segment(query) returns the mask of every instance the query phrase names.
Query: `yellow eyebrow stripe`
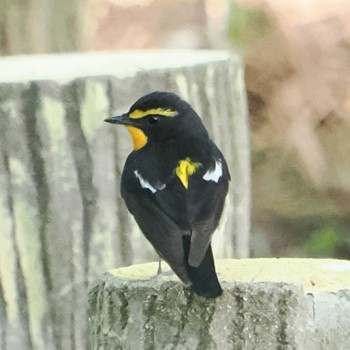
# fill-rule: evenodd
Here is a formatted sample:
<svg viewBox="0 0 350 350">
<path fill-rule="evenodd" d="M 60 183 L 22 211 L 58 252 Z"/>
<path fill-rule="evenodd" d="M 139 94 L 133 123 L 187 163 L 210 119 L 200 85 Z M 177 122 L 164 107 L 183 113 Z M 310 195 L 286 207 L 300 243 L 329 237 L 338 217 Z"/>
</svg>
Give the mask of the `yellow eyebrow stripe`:
<svg viewBox="0 0 350 350">
<path fill-rule="evenodd" d="M 175 170 L 176 174 L 185 188 L 188 189 L 189 183 L 189 177 L 195 173 L 198 168 L 202 166 L 202 164 L 198 162 L 193 162 L 190 158 L 186 158 L 186 159 L 179 161 L 177 168 Z"/>
<path fill-rule="evenodd" d="M 137 109 L 133 111 L 129 114 L 129 117 L 132 119 L 138 119 L 143 118 L 149 115 L 157 115 L 167 117 L 174 117 L 179 114 L 175 111 L 170 109 L 157 108 L 153 108 L 145 111 L 144 111 Z"/>
</svg>

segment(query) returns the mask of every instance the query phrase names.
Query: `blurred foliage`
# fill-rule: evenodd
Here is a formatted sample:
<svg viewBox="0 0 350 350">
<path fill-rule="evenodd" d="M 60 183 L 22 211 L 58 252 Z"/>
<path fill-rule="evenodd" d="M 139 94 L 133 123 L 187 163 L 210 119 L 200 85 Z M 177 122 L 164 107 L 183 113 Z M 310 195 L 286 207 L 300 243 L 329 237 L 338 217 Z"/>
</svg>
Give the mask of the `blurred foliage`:
<svg viewBox="0 0 350 350">
<path fill-rule="evenodd" d="M 324 46 L 305 46 L 306 54 L 300 54 L 299 49 L 303 38 L 298 38 L 302 31 L 295 31 L 291 23 L 301 26 L 303 22 L 296 19 L 296 14 L 292 11 L 297 9 L 298 5 L 289 0 L 289 6 L 279 6 L 277 2 L 269 1 L 254 2 L 248 1 L 230 0 L 227 35 L 231 43 L 243 51 L 249 65 L 246 76 L 253 146 L 252 157 L 253 175 L 253 204 L 252 227 L 257 232 L 252 232 L 254 256 L 266 255 L 279 256 L 301 256 L 319 258 L 341 258 L 350 259 L 350 223 L 346 216 L 339 213 L 339 217 L 335 219 L 333 213 L 327 211 L 327 207 L 331 201 L 321 193 L 315 184 L 309 184 L 305 179 L 302 168 L 296 162 L 291 167 L 288 163 L 289 155 L 276 148 L 273 140 L 269 140 L 267 135 L 281 129 L 287 136 L 293 126 L 286 116 L 293 116 L 293 111 L 286 111 L 290 106 L 296 110 L 310 109 L 310 100 L 292 101 L 293 88 L 297 86 L 297 91 L 307 91 L 304 87 L 306 81 L 312 86 L 318 84 L 311 73 L 307 77 L 306 70 L 313 71 L 313 62 L 305 61 L 308 56 L 313 57 L 316 47 L 321 50 Z M 275 186 L 269 186 L 269 181 L 258 177 L 258 169 L 267 163 L 266 179 L 284 179 Z M 305 33 L 309 35 L 305 42 L 315 40 L 312 29 L 318 32 L 323 28 L 332 28 L 316 21 L 310 31 Z M 299 153 L 299 144 L 303 137 L 302 126 L 297 137 L 301 138 L 295 141 L 295 146 Z M 290 87 L 291 94 L 285 93 L 285 101 L 278 91 L 283 88 L 287 91 Z M 335 205 L 343 199 L 335 195 L 332 199 Z M 294 62 L 296 56 L 303 63 L 301 68 Z M 299 81 L 294 77 L 296 72 L 304 77 Z M 287 150 L 292 148 L 289 143 L 284 143 Z M 285 25 L 286 18 L 290 20 L 289 26 Z M 329 58 L 325 57 L 323 61 L 327 64 Z M 315 102 L 319 98 L 319 94 L 315 94 Z M 260 147 L 254 148 L 254 140 Z M 271 191 L 269 195 L 265 194 L 266 189 Z M 308 159 L 305 153 L 301 159 Z M 300 123 L 308 123 L 307 118 Z M 322 135 L 317 135 L 321 143 Z M 313 159 L 309 159 L 309 164 L 313 164 Z M 329 100 L 336 101 L 331 95 Z M 320 70 L 319 78 L 324 71 Z M 293 136 L 298 134 L 293 130 Z M 278 162 L 285 162 L 283 166 Z M 315 18 L 319 18 L 316 13 Z"/>
<path fill-rule="evenodd" d="M 272 28 L 272 24 L 264 11 L 259 7 L 253 7 L 249 8 L 240 6 L 236 1 L 232 0 L 230 3 L 230 8 L 228 18 L 228 35 L 233 44 L 243 49 L 250 45 L 256 40 L 266 35 Z"/>
<path fill-rule="evenodd" d="M 321 258 L 331 257 L 342 258 L 346 259 L 350 258 L 350 236 L 347 227 L 344 226 L 337 222 L 332 222 L 312 231 L 309 236 L 302 245 L 302 248 L 305 252 L 307 256 Z"/>
</svg>

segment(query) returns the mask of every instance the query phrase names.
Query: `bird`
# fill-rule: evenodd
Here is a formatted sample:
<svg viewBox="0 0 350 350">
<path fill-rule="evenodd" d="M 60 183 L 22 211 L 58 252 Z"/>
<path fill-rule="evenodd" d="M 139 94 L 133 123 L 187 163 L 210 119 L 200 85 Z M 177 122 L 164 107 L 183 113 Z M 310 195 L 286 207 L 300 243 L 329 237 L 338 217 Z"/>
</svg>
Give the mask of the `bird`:
<svg viewBox="0 0 350 350">
<path fill-rule="evenodd" d="M 219 149 L 211 139 L 208 132 L 201 119 L 190 104 L 172 92 L 156 91 L 147 94 L 136 101 L 125 114 L 105 118 L 106 122 L 125 126 L 130 133 L 133 143 L 133 149 L 126 160 L 121 177 L 121 194 L 129 211 L 134 217 L 143 234 L 155 249 L 161 259 L 167 262 L 173 271 L 186 286 L 190 286 L 195 294 L 207 298 L 215 298 L 223 293 L 216 271 L 211 244 L 212 235 L 219 223 L 228 191 L 230 178 L 227 162 Z M 219 115 L 214 122 L 219 123 Z"/>
</svg>

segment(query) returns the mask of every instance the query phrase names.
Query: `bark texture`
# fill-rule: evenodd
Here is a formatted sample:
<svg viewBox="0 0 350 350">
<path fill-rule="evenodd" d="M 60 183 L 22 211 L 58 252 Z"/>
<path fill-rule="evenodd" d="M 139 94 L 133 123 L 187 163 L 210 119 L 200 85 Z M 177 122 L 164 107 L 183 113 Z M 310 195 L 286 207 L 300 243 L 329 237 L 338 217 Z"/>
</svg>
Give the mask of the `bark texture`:
<svg viewBox="0 0 350 350">
<path fill-rule="evenodd" d="M 222 260 L 217 262 L 218 273 L 224 289 L 223 296 L 213 300 L 198 297 L 180 283 L 175 276 L 152 277 L 157 268 L 157 263 L 137 265 L 110 271 L 92 284 L 89 296 L 92 349 L 122 349 L 126 350 L 139 349 L 172 349 L 193 350 L 197 349 L 284 350 L 348 350 L 350 340 L 350 262 L 337 260 L 286 259 L 244 259 L 240 260 Z"/>
</svg>

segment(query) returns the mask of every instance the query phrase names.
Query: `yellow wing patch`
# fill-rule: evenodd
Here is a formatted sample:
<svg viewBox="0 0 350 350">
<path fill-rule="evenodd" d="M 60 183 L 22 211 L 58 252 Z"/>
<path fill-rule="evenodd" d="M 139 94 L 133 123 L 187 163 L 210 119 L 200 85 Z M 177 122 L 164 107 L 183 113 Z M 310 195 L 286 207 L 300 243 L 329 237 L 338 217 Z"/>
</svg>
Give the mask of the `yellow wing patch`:
<svg viewBox="0 0 350 350">
<path fill-rule="evenodd" d="M 189 177 L 194 174 L 197 169 L 202 166 L 202 164 L 198 162 L 192 162 L 190 158 L 186 158 L 186 159 L 179 161 L 178 165 L 175 170 L 176 174 L 182 183 L 185 188 L 187 189 L 189 184 Z"/>
<path fill-rule="evenodd" d="M 131 126 L 127 126 L 127 128 L 132 138 L 133 142 L 134 150 L 137 150 L 141 148 L 147 144 L 148 137 L 147 139 L 147 137 L 141 129 Z"/>
<path fill-rule="evenodd" d="M 179 113 L 175 111 L 170 109 L 157 108 L 153 108 L 145 111 L 144 111 L 137 109 L 133 111 L 129 114 L 129 117 L 132 119 L 138 119 L 143 118 L 149 115 L 157 115 L 167 117 L 174 117 Z"/>
</svg>

